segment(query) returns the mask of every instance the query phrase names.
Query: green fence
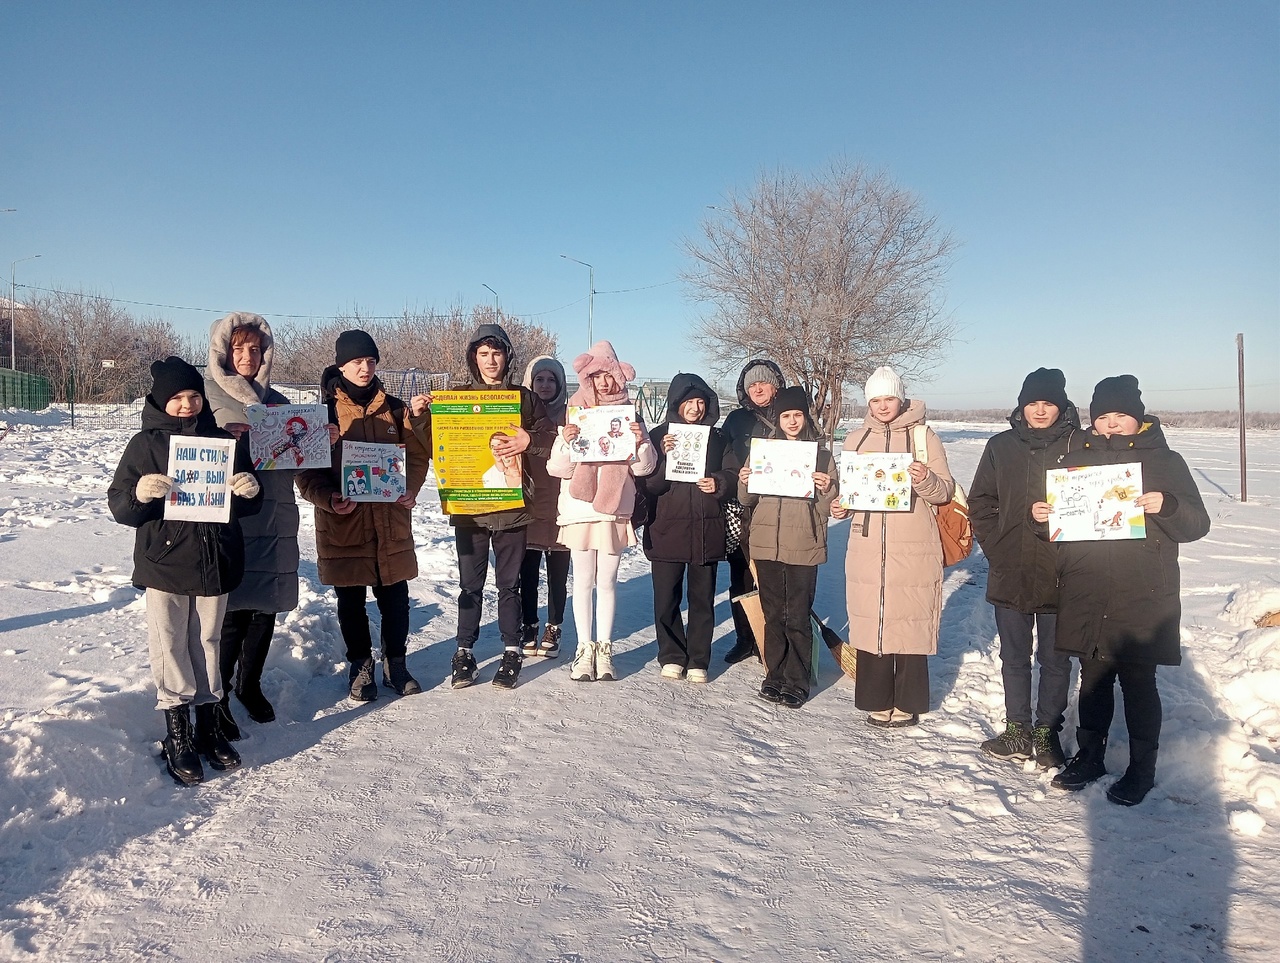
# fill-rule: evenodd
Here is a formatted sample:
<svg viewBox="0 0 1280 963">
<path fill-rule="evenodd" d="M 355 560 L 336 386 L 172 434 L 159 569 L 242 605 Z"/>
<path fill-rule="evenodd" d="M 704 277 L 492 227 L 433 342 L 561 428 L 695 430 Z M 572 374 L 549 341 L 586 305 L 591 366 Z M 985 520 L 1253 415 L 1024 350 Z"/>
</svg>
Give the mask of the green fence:
<svg viewBox="0 0 1280 963">
<path fill-rule="evenodd" d="M 11 408 L 39 411 L 48 408 L 52 399 L 51 383 L 48 379 L 40 376 L 0 367 L 0 409 Z"/>
</svg>

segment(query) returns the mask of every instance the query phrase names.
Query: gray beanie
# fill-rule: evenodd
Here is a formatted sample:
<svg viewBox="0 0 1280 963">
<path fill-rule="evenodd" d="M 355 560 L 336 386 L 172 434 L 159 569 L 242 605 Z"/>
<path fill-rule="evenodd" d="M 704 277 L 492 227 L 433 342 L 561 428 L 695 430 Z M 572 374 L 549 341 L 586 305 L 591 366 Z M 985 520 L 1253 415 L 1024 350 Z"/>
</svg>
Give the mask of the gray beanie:
<svg viewBox="0 0 1280 963">
<path fill-rule="evenodd" d="M 778 376 L 772 368 L 759 361 L 750 363 L 744 370 L 742 381 L 744 387 L 748 387 L 753 384 L 762 382 L 771 384 L 779 390 L 782 386 Z"/>
</svg>

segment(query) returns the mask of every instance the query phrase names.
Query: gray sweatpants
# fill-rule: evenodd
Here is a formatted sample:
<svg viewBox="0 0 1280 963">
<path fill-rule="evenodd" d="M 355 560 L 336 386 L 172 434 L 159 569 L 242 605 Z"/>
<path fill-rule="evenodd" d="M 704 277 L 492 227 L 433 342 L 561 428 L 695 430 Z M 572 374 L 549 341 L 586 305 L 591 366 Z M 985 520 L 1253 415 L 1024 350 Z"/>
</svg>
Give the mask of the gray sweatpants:
<svg viewBox="0 0 1280 963">
<path fill-rule="evenodd" d="M 220 637 L 228 596 L 207 597 L 171 594 L 152 588 L 146 588 L 146 605 L 150 662 L 157 691 L 157 708 L 163 710 L 185 704 L 203 704 L 220 701 L 223 693 L 219 664 Z"/>
</svg>

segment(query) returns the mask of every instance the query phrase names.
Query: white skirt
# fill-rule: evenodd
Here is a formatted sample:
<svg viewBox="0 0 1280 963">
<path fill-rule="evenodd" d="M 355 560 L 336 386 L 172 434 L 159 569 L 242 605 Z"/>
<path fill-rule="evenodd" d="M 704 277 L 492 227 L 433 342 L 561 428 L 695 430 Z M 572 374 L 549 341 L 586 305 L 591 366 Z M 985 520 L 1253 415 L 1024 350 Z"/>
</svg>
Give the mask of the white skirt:
<svg viewBox="0 0 1280 963">
<path fill-rule="evenodd" d="M 637 544 L 635 532 L 629 519 L 620 519 L 612 521 L 594 521 L 577 523 L 560 527 L 559 540 L 561 544 L 575 551 L 595 550 L 612 555 L 621 555 L 624 549 Z"/>
</svg>

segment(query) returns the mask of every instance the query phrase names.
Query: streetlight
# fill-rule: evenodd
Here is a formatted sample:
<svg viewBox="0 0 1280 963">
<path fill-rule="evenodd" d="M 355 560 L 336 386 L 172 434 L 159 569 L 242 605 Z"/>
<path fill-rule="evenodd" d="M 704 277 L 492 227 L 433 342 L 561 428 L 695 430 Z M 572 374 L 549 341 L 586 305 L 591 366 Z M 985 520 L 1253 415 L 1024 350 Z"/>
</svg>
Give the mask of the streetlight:
<svg viewBox="0 0 1280 963">
<path fill-rule="evenodd" d="M 495 301 L 495 323 L 498 323 L 499 305 L 499 297 L 496 291 L 487 284 L 483 283 L 481 284 L 494 295 Z"/>
<path fill-rule="evenodd" d="M 19 259 L 11 263 L 11 284 L 9 304 L 9 312 L 11 327 L 11 349 L 10 368 L 16 371 L 16 310 L 15 301 L 16 279 L 16 264 L 43 256 L 38 254 Z"/>
<path fill-rule="evenodd" d="M 586 262 L 561 254 L 562 258 L 569 260 L 589 268 L 589 305 L 588 328 L 588 349 L 594 344 L 592 334 L 594 294 L 594 267 Z"/>
</svg>

